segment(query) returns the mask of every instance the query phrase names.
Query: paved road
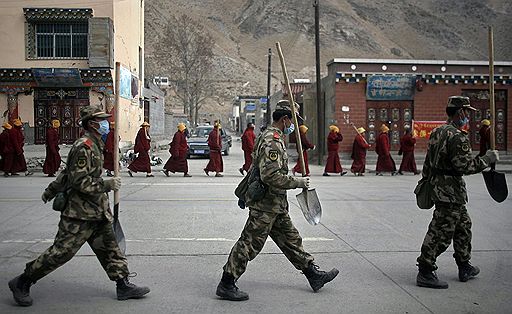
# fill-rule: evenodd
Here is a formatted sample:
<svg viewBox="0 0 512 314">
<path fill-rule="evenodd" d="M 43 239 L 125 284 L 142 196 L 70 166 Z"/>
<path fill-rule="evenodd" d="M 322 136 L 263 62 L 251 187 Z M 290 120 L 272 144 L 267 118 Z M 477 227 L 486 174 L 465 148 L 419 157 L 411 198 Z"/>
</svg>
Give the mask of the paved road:
<svg viewBox="0 0 512 314">
<path fill-rule="evenodd" d="M 189 161 L 192 179 L 176 175 L 169 178 L 158 172 L 155 178 L 146 178 L 141 174 L 131 178 L 123 174 L 121 221 L 127 237 L 127 252 L 131 270 L 139 274 L 132 282 L 149 285 L 153 292 L 144 300 L 115 301 L 115 285 L 109 281 L 89 248 L 85 246 L 74 259 L 33 286 L 34 305 L 30 308 L 20 308 L 13 305 L 7 281 L 22 271 L 26 263 L 49 246 L 56 232 L 58 214 L 39 200 L 41 192 L 50 180 L 39 173 L 32 177 L 0 178 L 0 313 L 272 313 L 510 313 L 512 306 L 512 203 L 510 199 L 501 204 L 494 203 L 487 194 L 481 175 L 475 175 L 467 178 L 470 195 L 469 211 L 473 220 L 473 263 L 483 268 L 480 277 L 464 284 L 457 281 L 457 269 L 451 255 L 452 248 L 439 259 L 439 276 L 450 283 L 449 290 L 430 290 L 415 286 L 415 261 L 432 212 L 416 209 L 412 191 L 419 176 L 321 177 L 322 168 L 312 165 L 312 183 L 317 189 L 324 211 L 321 225 L 311 227 L 303 219 L 294 196 L 298 191 L 290 191 L 292 218 L 304 238 L 304 245 L 322 268 L 339 267 L 340 277 L 317 293 L 312 292 L 302 274 L 295 270 L 272 242 L 267 243 L 262 254 L 249 264 L 248 270 L 239 281 L 239 287 L 250 294 L 250 301 L 239 303 L 216 300 L 215 289 L 230 249 L 242 228 L 248 213 L 237 208 L 233 190 L 241 177 L 238 171 L 243 157 L 236 141 L 231 155 L 224 158 L 226 170 L 223 178 L 206 177 L 202 171 L 208 160 L 194 159 Z"/>
</svg>

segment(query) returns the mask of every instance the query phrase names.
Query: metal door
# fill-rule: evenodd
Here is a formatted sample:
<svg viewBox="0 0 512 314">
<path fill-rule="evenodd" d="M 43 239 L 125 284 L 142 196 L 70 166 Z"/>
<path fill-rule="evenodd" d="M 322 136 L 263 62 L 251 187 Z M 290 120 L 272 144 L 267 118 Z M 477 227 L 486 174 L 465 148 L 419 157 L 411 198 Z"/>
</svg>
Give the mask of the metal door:
<svg viewBox="0 0 512 314">
<path fill-rule="evenodd" d="M 407 126 L 411 127 L 412 117 L 412 101 L 367 101 L 367 123 L 368 141 L 370 144 L 374 144 L 379 133 L 382 124 L 387 125 L 390 130 L 388 133 L 391 146 L 391 150 L 399 150 L 400 146 L 400 138 L 404 133 L 404 128 Z"/>
</svg>

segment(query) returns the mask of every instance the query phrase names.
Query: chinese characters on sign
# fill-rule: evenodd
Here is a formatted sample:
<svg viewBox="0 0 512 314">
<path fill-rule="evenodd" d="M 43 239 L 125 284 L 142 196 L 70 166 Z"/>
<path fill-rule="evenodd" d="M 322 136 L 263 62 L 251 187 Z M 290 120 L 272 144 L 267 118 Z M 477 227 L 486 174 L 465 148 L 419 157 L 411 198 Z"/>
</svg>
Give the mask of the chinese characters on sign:
<svg viewBox="0 0 512 314">
<path fill-rule="evenodd" d="M 412 76 L 373 75 L 368 77 L 367 80 L 366 96 L 368 100 L 412 100 L 414 96 L 414 89 L 416 77 Z"/>
<path fill-rule="evenodd" d="M 424 138 L 429 139 L 431 133 L 433 129 L 446 123 L 445 121 L 413 121 L 413 136 L 417 138 Z"/>
</svg>

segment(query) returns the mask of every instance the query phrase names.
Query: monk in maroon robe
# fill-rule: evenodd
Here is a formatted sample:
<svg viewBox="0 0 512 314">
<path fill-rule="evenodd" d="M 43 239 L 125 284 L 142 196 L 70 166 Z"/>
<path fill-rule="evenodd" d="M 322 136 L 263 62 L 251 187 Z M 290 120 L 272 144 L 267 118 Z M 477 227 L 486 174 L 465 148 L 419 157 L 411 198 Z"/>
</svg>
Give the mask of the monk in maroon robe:
<svg viewBox="0 0 512 314">
<path fill-rule="evenodd" d="M 384 123 L 381 127 L 381 132 L 378 136 L 376 140 L 376 145 L 375 150 L 378 156 L 376 168 L 376 175 L 382 175 L 383 172 L 389 172 L 394 176 L 396 171 L 396 166 L 394 161 L 391 156 L 390 151 L 390 146 L 389 139 L 388 135 L 389 129 Z"/>
<path fill-rule="evenodd" d="M 402 159 L 398 173 L 403 176 L 403 172 L 412 172 L 416 175 L 420 173 L 417 169 L 414 154 L 414 150 L 416 142 L 416 139 L 412 136 L 410 128 L 406 128 L 405 133 L 400 140 L 400 149 L 399 154 L 402 153 Z"/>
<path fill-rule="evenodd" d="M 327 138 L 327 144 L 328 156 L 325 167 L 323 176 L 329 176 L 328 172 L 329 173 L 340 173 L 341 176 L 345 175 L 347 172 L 343 170 L 340 162 L 339 153 L 338 155 L 339 144 L 343 139 L 342 135 L 339 131 L 338 127 L 334 125 L 330 125 L 330 132 Z"/>
<path fill-rule="evenodd" d="M 111 177 L 115 174 L 111 173 L 114 171 L 114 141 L 115 137 L 114 136 L 115 132 L 114 127 L 115 129 L 115 122 L 111 121 L 110 124 L 109 132 L 106 137 L 104 149 L 103 153 L 104 157 L 104 161 L 103 168 L 107 170 L 106 171 L 107 176 Z"/>
<path fill-rule="evenodd" d="M 184 123 L 179 123 L 177 127 L 178 131 L 175 133 L 171 142 L 169 151 L 171 156 L 163 167 L 164 173 L 168 178 L 170 172 L 174 173 L 177 172 L 183 172 L 185 177 L 192 177 L 188 172 L 187 153 L 189 148 L 188 146 L 186 132 L 185 134 L 186 127 Z"/>
<path fill-rule="evenodd" d="M 137 134 L 135 141 L 134 152 L 139 155 L 135 159 L 128 167 L 128 175 L 133 176 L 132 172 L 145 172 L 147 173 L 146 177 L 155 177 L 151 172 L 151 167 L 149 154 L 151 138 L 149 134 L 149 130 L 150 126 L 148 122 L 144 122 L 141 127 Z"/>
<path fill-rule="evenodd" d="M 220 173 L 223 171 L 223 162 L 221 153 L 222 149 L 222 141 L 220 131 L 221 126 L 220 123 L 215 123 L 213 129 L 210 133 L 208 137 L 208 144 L 210 152 L 209 157 L 210 158 L 209 162 L 204 170 L 205 174 L 209 176 L 209 172 L 216 172 L 215 177 L 220 177 L 224 176 Z"/>
<path fill-rule="evenodd" d="M 12 129 L 12 125 L 6 122 L 2 125 L 4 131 L 0 135 L 0 154 L 1 158 L 0 163 L 0 170 L 4 172 L 4 177 L 8 177 L 12 171 L 12 167 L 15 155 L 15 149 L 11 139 L 10 133 Z"/>
<path fill-rule="evenodd" d="M 481 121 L 482 126 L 479 131 L 480 139 L 480 147 L 478 156 L 484 156 L 486 153 L 490 148 L 490 122 L 487 118 Z"/>
<path fill-rule="evenodd" d="M 304 160 L 305 168 L 306 172 L 305 176 L 310 176 L 309 166 L 308 161 L 308 157 L 307 150 L 311 149 L 311 150 L 315 149 L 315 145 L 314 145 L 308 141 L 306 134 L 308 130 L 307 126 L 303 125 L 302 124 L 299 128 L 300 138 L 302 146 L 302 152 Z M 293 176 L 297 173 L 302 173 L 301 168 L 300 159 L 298 158 L 296 164 L 292 170 Z M 297 148 L 298 150 L 298 146 L 297 144 Z"/>
<path fill-rule="evenodd" d="M 25 172 L 25 176 L 29 176 L 33 174 L 32 172 L 28 171 L 26 161 L 24 154 L 24 140 L 25 138 L 23 132 L 22 125 L 22 121 L 19 119 L 13 119 L 13 127 L 10 131 L 11 139 L 14 145 L 16 155 L 13 161 L 13 163 L 11 175 L 18 175 L 18 172 Z"/>
<path fill-rule="evenodd" d="M 370 146 L 365 139 L 364 134 L 367 131 L 361 127 L 357 129 L 358 134 L 355 138 L 353 144 L 352 153 L 351 157 L 353 161 L 351 168 L 351 172 L 358 176 L 364 176 L 365 169 L 366 163 L 366 156 L 367 150 Z"/>
<path fill-rule="evenodd" d="M 51 127 L 47 129 L 46 136 L 46 156 L 45 161 L 43 167 L 43 173 L 46 174 L 50 177 L 54 177 L 56 173 L 59 169 L 61 161 L 61 157 L 59 151 L 60 149 L 58 145 L 59 143 L 59 134 L 58 129 L 60 126 L 60 120 L 53 120 Z"/>
<path fill-rule="evenodd" d="M 241 138 L 242 144 L 242 149 L 244 152 L 244 158 L 245 162 L 243 166 L 239 170 L 239 171 L 243 176 L 245 172 L 243 171 L 248 172 L 251 166 L 252 162 L 252 154 L 254 147 L 256 137 L 254 133 L 254 124 L 252 123 L 248 123 L 246 129 L 243 134 Z"/>
</svg>

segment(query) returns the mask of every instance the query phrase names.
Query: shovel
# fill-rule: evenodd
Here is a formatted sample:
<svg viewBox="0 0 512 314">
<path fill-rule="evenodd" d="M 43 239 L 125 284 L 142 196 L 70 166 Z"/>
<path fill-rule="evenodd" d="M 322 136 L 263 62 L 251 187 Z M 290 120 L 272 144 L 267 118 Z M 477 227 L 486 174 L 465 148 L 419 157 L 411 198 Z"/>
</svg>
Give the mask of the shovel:
<svg viewBox="0 0 512 314">
<path fill-rule="evenodd" d="M 508 189 L 506 181 L 505 174 L 495 171 L 495 164 L 491 164 L 491 170 L 482 172 L 485 184 L 490 195 L 496 202 L 501 203 L 508 197 Z M 490 97 L 489 95 L 490 103 L 491 122 L 490 131 L 490 148 L 495 151 L 495 110 L 494 87 L 494 62 L 493 35 L 493 31 L 492 27 L 489 27 L 489 81 Z"/>
<path fill-rule="evenodd" d="M 115 96 L 114 117 L 115 121 L 114 138 L 114 176 L 117 177 L 119 176 L 119 116 L 120 86 L 120 64 L 118 61 L 116 64 L 116 73 Z M 125 254 L 126 250 L 126 245 L 125 236 L 120 223 L 119 218 L 119 200 L 120 198 L 119 191 L 114 191 L 114 205 L 113 224 L 113 228 L 115 236 L 117 243 L 123 254 Z"/>
<path fill-rule="evenodd" d="M 320 203 L 315 189 L 303 188 L 302 192 L 296 196 L 301 210 L 307 222 L 312 225 L 317 225 L 320 221 L 322 211 Z M 288 99 L 291 106 L 293 122 L 295 125 L 295 133 L 297 140 L 298 153 L 301 166 L 301 171 L 303 178 L 306 173 L 304 160 L 302 150 L 302 146 L 299 133 L 298 122 L 296 114 L 296 109 L 292 91 L 290 86 L 283 54 L 281 48 L 279 41 L 276 45 L 280 60 L 283 74 L 288 93 Z"/>
</svg>

